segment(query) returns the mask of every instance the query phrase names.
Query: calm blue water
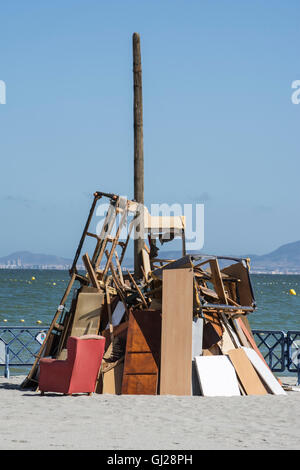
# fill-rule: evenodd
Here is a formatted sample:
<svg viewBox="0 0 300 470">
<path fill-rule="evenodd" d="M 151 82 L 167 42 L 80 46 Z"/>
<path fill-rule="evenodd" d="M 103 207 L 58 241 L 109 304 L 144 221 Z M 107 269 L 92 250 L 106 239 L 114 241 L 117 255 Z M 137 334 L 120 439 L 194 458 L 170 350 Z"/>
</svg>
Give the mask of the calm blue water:
<svg viewBox="0 0 300 470">
<path fill-rule="evenodd" d="M 257 305 L 257 310 L 248 316 L 251 325 L 253 329 L 271 329 L 287 331 L 290 330 L 300 330 L 300 275 L 252 275 L 251 278 Z M 290 289 L 295 289 L 297 296 L 289 294 Z"/>
<path fill-rule="evenodd" d="M 63 294 L 69 280 L 69 275 L 67 271 L 49 270 L 0 270 L 0 326 L 35 325 L 39 319 L 45 326 L 50 323 Z M 300 275 L 252 275 L 251 277 L 258 309 L 248 316 L 252 328 L 259 329 L 300 330 Z M 293 296 L 288 293 L 291 288 L 295 290 L 297 295 Z M 23 318 L 24 323 L 20 323 Z"/>
</svg>

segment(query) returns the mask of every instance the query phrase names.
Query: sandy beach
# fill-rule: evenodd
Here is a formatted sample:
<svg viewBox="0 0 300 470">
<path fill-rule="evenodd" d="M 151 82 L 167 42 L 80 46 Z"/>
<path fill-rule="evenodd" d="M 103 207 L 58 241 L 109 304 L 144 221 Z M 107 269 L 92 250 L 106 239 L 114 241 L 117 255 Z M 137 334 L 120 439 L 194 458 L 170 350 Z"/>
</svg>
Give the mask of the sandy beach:
<svg viewBox="0 0 300 470">
<path fill-rule="evenodd" d="M 287 396 L 255 396 L 224 398 L 157 396 L 116 396 L 95 394 L 91 397 L 80 395 L 71 397 L 52 394 L 48 394 L 43 397 L 38 393 L 20 389 L 19 385 L 24 378 L 19 376 L 8 379 L 0 377 L 1 416 L 0 427 L 1 438 L 0 449 L 32 449 L 36 450 L 67 449 L 146 450 L 243 449 L 300 449 L 300 392 L 288 392 Z M 295 383 L 295 379 L 289 379 L 290 383 Z M 286 378 L 283 383 L 288 383 Z"/>
</svg>

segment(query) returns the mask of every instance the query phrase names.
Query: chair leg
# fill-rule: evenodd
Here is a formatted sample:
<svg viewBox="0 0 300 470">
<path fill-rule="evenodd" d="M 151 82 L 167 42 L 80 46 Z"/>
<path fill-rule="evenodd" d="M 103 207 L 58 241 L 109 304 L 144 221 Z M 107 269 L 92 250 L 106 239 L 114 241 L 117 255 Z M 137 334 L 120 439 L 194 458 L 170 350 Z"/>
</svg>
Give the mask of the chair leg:
<svg viewBox="0 0 300 470">
<path fill-rule="evenodd" d="M 44 391 L 41 391 L 40 394 L 40 396 L 44 396 L 45 392 L 44 394 Z"/>
</svg>

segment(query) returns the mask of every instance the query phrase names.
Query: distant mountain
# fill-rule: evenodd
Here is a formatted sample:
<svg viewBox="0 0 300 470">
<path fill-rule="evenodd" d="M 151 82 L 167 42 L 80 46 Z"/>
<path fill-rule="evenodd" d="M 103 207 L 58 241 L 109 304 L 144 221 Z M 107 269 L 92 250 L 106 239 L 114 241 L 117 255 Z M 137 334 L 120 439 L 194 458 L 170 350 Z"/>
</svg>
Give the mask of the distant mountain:
<svg viewBox="0 0 300 470">
<path fill-rule="evenodd" d="M 231 255 L 237 257 L 250 258 L 251 262 L 251 272 L 269 272 L 292 273 L 300 273 L 300 241 L 283 245 L 270 253 L 263 255 Z M 60 257 L 54 255 L 36 254 L 26 251 L 19 251 L 4 257 L 0 258 L 0 268 L 39 268 L 67 269 L 72 265 L 72 260 L 68 258 Z M 181 250 L 163 251 L 162 249 L 159 254 L 159 259 L 176 259 L 182 256 Z M 129 268 L 133 267 L 133 259 L 125 257 L 123 265 Z M 82 263 L 78 262 L 79 267 L 82 267 Z M 190 254 L 197 253 L 191 251 Z M 219 253 L 210 253 L 214 255 Z"/>
<path fill-rule="evenodd" d="M 260 255 L 247 255 L 251 260 L 251 265 L 252 271 L 265 271 L 272 272 L 270 271 L 291 272 L 300 272 L 300 240 L 295 242 L 289 243 L 281 246 L 277 249 L 267 254 L 259 256 Z"/>
<path fill-rule="evenodd" d="M 281 246 L 277 249 L 265 255 L 230 255 L 234 257 L 250 258 L 251 271 L 252 273 L 259 272 L 265 272 L 296 273 L 300 273 L 300 240 L 295 242 L 289 243 Z M 169 252 L 161 252 L 159 256 L 162 257 L 177 259 L 176 258 L 181 256 L 181 251 L 171 251 Z M 216 255 L 219 253 L 211 253 Z M 189 252 L 192 254 L 196 252 Z"/>
</svg>

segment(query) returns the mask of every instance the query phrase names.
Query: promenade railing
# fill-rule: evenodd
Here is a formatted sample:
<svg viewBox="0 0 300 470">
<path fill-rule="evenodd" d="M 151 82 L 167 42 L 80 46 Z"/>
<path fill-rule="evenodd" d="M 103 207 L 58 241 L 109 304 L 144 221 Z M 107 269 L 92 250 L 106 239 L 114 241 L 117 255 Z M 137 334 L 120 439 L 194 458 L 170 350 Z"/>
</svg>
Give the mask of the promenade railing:
<svg viewBox="0 0 300 470">
<path fill-rule="evenodd" d="M 10 372 L 10 368 L 24 368 L 32 365 L 43 341 L 46 336 L 48 326 L 43 327 L 31 326 L 27 327 L 17 326 L 8 326 L 6 327 L 0 327 L 0 366 L 4 366 L 4 376 L 9 378 Z M 262 330 L 257 330 L 252 330 L 257 345 L 271 370 L 276 373 L 282 373 L 286 371 L 293 373 L 297 373 L 297 384 L 300 385 L 300 331 Z"/>
<path fill-rule="evenodd" d="M 9 378 L 10 374 L 10 368 L 22 368 L 32 366 L 33 363 L 42 343 L 46 336 L 48 326 L 43 327 L 29 326 L 25 327 L 19 326 L 9 326 L 5 327 L 0 327 L 0 365 L 4 366 L 4 376 Z"/>
</svg>

